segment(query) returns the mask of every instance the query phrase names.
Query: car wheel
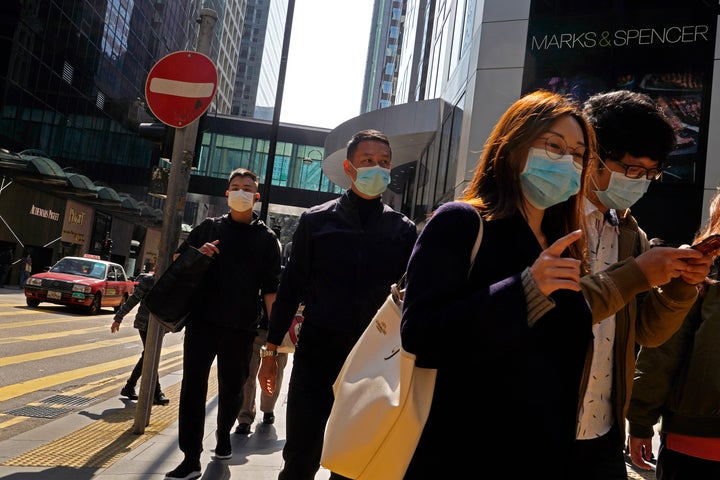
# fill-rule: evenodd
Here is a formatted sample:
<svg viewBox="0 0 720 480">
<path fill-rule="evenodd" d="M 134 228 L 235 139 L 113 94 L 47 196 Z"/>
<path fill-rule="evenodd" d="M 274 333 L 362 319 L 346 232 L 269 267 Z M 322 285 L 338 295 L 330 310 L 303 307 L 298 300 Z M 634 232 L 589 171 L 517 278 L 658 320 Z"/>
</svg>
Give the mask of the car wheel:
<svg viewBox="0 0 720 480">
<path fill-rule="evenodd" d="M 91 315 L 96 315 L 100 313 L 101 307 L 101 294 L 97 292 L 94 297 L 92 304 L 88 307 L 88 314 Z"/>
<path fill-rule="evenodd" d="M 118 312 L 123 304 L 128 300 L 128 296 L 126 293 L 123 297 L 123 298 L 119 305 L 114 307 L 114 312 Z"/>
<path fill-rule="evenodd" d="M 40 302 L 38 299 L 32 298 L 26 298 L 26 302 L 27 306 L 34 308 L 39 306 Z"/>
</svg>

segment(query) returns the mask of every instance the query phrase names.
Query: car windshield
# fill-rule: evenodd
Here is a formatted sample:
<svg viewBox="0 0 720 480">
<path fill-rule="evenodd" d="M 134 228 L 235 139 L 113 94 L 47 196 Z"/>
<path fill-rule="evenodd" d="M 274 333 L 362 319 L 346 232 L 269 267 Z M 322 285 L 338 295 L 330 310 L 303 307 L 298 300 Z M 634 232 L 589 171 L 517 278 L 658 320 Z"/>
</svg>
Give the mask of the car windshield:
<svg viewBox="0 0 720 480">
<path fill-rule="evenodd" d="M 94 262 L 90 260 L 63 258 L 49 270 L 50 272 L 71 274 L 85 276 L 99 279 L 103 279 L 105 276 L 106 265 L 101 263 Z"/>
</svg>

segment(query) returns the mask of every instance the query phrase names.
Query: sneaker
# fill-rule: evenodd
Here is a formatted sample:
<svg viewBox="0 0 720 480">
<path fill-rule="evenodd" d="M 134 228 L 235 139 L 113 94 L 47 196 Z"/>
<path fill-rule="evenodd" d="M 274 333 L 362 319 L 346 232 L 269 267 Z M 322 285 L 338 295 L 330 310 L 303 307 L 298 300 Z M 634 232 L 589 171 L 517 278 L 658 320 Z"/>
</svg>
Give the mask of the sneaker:
<svg viewBox="0 0 720 480">
<path fill-rule="evenodd" d="M 246 423 L 239 423 L 235 430 L 234 431 L 235 434 L 239 434 L 244 435 L 250 434 L 251 427 L 250 424 Z"/>
<path fill-rule="evenodd" d="M 165 393 L 160 392 L 160 393 L 154 396 L 153 403 L 155 405 L 167 405 L 171 402 L 170 401 L 164 394 Z"/>
<path fill-rule="evenodd" d="M 275 420 L 275 417 L 274 412 L 266 412 L 264 414 L 262 422 L 265 424 L 273 424 Z"/>
<path fill-rule="evenodd" d="M 229 434 L 222 434 L 216 431 L 216 439 L 217 441 L 214 458 L 222 460 L 231 458 L 233 454 Z"/>
<path fill-rule="evenodd" d="M 199 461 L 195 462 L 184 460 L 179 466 L 172 471 L 166 474 L 165 479 L 168 480 L 190 480 L 198 478 L 201 476 L 201 469 Z"/>
<path fill-rule="evenodd" d="M 126 384 L 122 389 L 120 393 L 121 395 L 126 397 L 131 400 L 137 400 L 138 396 L 136 392 L 134 387 Z"/>
</svg>

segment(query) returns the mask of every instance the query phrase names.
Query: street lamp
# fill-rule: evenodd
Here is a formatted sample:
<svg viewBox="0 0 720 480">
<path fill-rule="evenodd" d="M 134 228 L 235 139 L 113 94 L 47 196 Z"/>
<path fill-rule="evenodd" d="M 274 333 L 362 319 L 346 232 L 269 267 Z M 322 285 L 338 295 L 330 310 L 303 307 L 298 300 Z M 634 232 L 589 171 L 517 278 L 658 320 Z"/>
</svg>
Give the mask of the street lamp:
<svg viewBox="0 0 720 480">
<path fill-rule="evenodd" d="M 302 160 L 304 165 L 307 166 L 311 165 L 315 161 L 322 162 L 324 154 L 319 150 L 314 149 L 306 151 L 306 155 Z M 319 196 L 322 186 L 322 164 L 320 164 L 320 168 L 318 170 L 319 176 L 318 187 L 317 191 Z M 319 158 L 313 158 L 313 153 L 317 154 Z"/>
</svg>

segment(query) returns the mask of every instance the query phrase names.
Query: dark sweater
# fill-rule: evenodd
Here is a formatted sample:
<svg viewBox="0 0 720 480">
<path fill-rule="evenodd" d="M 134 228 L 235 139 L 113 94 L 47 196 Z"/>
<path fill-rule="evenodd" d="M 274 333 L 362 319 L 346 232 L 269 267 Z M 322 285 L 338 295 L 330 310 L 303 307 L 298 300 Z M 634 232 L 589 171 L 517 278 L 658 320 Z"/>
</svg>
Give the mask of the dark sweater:
<svg viewBox="0 0 720 480">
<path fill-rule="evenodd" d="M 468 280 L 470 253 L 476 238 L 480 219 L 474 207 L 462 202 L 451 202 L 440 207 L 428 222 L 418 238 L 409 263 L 402 322 L 402 343 L 406 350 L 417 355 L 418 365 L 438 368 L 431 412 L 407 474 L 407 479 L 426 478 L 426 472 L 444 471 L 451 474 L 480 478 L 486 466 L 499 464 L 513 472 L 513 477 L 550 475 L 554 478 L 569 478 L 569 473 L 562 472 L 563 459 L 574 441 L 577 398 L 586 349 L 592 337 L 590 312 L 582 293 L 565 290 L 556 291 L 550 296 L 556 305 L 537 320 L 531 329 L 528 324 L 526 300 L 521 273 L 536 260 L 542 249 L 522 216 L 485 222 L 482 243 Z M 470 391 L 479 393 L 467 398 Z"/>
</svg>

